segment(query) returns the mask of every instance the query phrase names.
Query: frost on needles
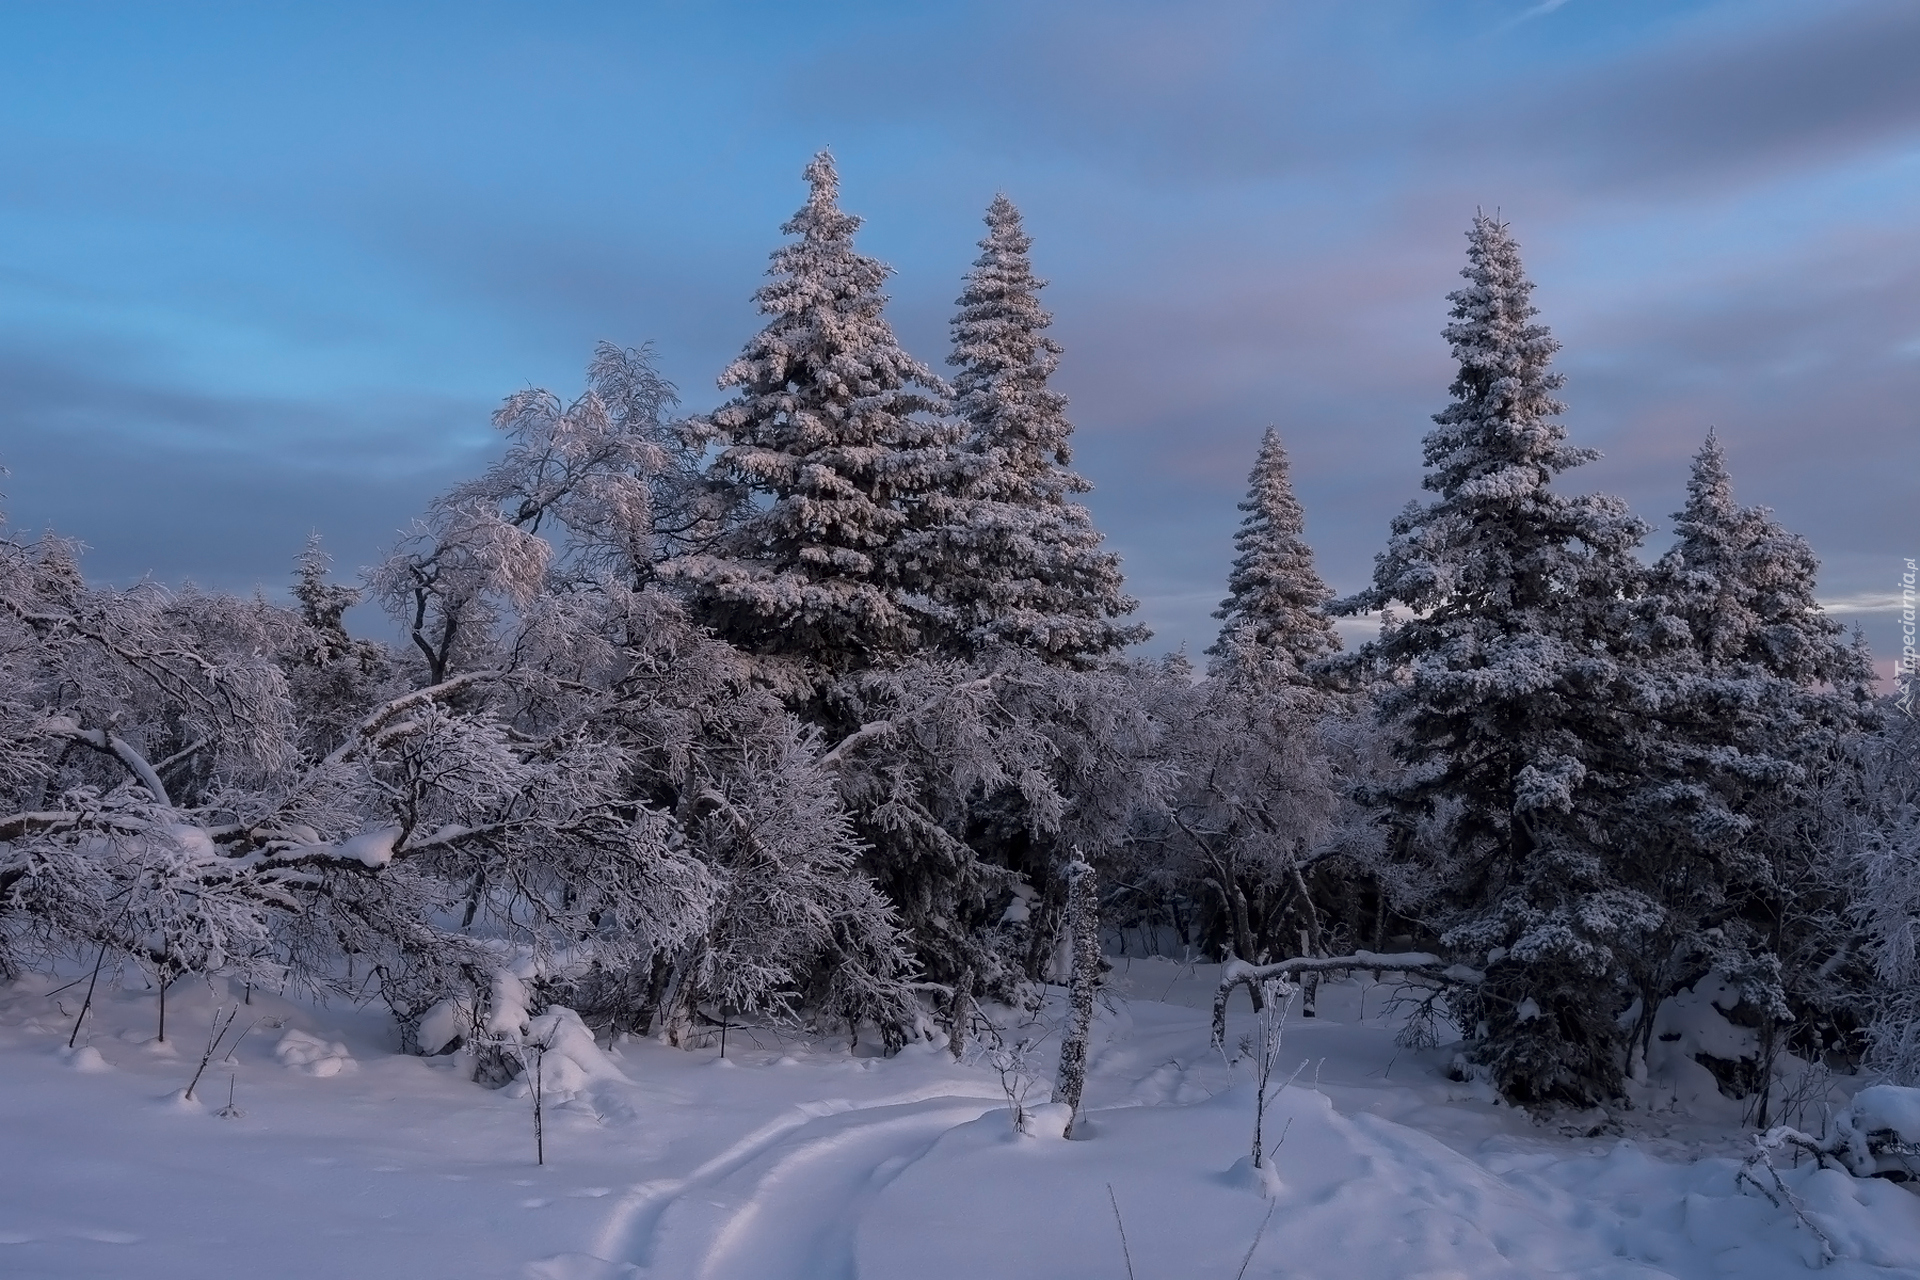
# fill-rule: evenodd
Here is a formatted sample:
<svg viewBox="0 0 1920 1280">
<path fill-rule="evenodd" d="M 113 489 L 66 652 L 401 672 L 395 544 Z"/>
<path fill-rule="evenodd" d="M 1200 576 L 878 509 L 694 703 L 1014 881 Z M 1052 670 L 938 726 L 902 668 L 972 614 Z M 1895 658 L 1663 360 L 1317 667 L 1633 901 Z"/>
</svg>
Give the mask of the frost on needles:
<svg viewBox="0 0 1920 1280">
<path fill-rule="evenodd" d="M 1249 482 L 1248 496 L 1238 506 L 1245 516 L 1234 538 L 1235 555 L 1228 581 L 1229 594 L 1213 616 L 1223 622 L 1218 640 L 1206 652 L 1211 656 L 1210 675 L 1235 673 L 1269 682 L 1303 684 L 1309 665 L 1340 649 L 1340 639 L 1325 608 L 1334 595 L 1316 570 L 1312 549 L 1304 540 L 1304 512 L 1293 490 L 1287 455 L 1276 429 L 1266 429 Z"/>
<path fill-rule="evenodd" d="M 1072 499 L 1092 487 L 1070 469 L 1072 424 L 1066 416 L 1066 397 L 1048 386 L 1062 350 L 1045 332 L 1053 320 L 1037 299 L 1046 282 L 1034 277 L 1029 256 L 1031 244 L 1015 205 L 1002 193 L 991 203 L 985 217 L 988 229 L 952 321 L 955 410 L 965 425 L 950 489 L 934 498 L 908 545 L 922 560 L 941 629 L 962 654 L 1008 645 L 1056 662 L 1083 662 L 1147 639 L 1146 628 L 1123 621 L 1138 605 L 1125 594 L 1118 557 L 1105 550 L 1087 509 Z"/>
<path fill-rule="evenodd" d="M 947 388 L 928 368 L 902 350 L 884 317 L 886 265 L 855 250 L 853 238 L 861 220 L 837 207 L 838 179 L 832 156 L 821 151 L 805 169 L 809 199 L 781 230 L 795 239 L 774 252 L 769 281 L 754 296 L 768 322 L 718 380 L 737 394 L 707 419 L 721 450 L 712 476 L 752 500 L 740 519 L 704 548 L 670 563 L 665 570 L 690 588 L 696 611 L 722 635 L 751 652 L 796 656 L 831 670 L 844 670 L 915 648 L 921 632 L 913 601 L 926 590 L 921 568 L 902 554 L 900 533 L 946 475 L 951 428 L 941 419 Z"/>
<path fill-rule="evenodd" d="M 1559 345 L 1536 316 L 1517 244 L 1505 224 L 1481 214 L 1468 233 L 1467 286 L 1450 294 L 1452 322 L 1444 331 L 1458 366 L 1449 404 L 1424 440 L 1429 504 L 1412 504 L 1393 521 L 1389 547 L 1376 558 L 1372 587 L 1337 606 L 1348 612 L 1396 607 L 1407 615 L 1355 658 L 1394 672 L 1377 690 L 1377 710 L 1408 770 L 1381 790 L 1403 833 L 1429 814 L 1444 814 L 1433 844 L 1448 948 L 1486 973 L 1485 984 L 1460 1002 L 1465 1026 L 1479 1029 L 1475 1053 L 1510 1097 L 1588 1102 L 1618 1092 L 1611 986 L 1618 954 L 1658 912 L 1657 905 L 1620 886 L 1609 865 L 1612 808 L 1637 766 L 1618 746 L 1635 738 L 1621 718 L 1634 698 L 1627 609 L 1641 570 L 1633 553 L 1648 529 L 1614 497 L 1558 494 L 1553 478 L 1598 456 L 1567 443 L 1551 360 Z"/>
</svg>

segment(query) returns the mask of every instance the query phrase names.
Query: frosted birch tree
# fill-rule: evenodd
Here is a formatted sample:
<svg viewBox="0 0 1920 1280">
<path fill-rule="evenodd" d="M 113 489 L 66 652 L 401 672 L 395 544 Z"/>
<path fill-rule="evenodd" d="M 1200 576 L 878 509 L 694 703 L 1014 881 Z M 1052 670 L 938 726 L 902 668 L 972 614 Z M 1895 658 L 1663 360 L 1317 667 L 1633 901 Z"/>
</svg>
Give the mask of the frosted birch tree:
<svg viewBox="0 0 1920 1280">
<path fill-rule="evenodd" d="M 523 901 L 528 871 L 483 855 L 444 870 L 465 886 L 465 922 L 544 920 L 573 934 L 572 956 L 554 981 L 573 984 L 619 1024 L 645 1028 L 656 1014 L 679 1041 L 703 1002 L 781 1017 L 804 1006 L 897 1033 L 914 1019 L 906 983 L 911 975 L 894 915 L 855 866 L 863 850 L 819 760 L 819 744 L 760 682 L 748 657 L 693 625 L 679 600 L 656 585 L 658 560 L 725 515 L 697 480 L 692 457 L 699 438 L 663 417 L 672 395 L 639 353 L 603 347 L 589 370 L 589 391 L 571 404 L 537 388 L 508 398 L 495 419 L 510 441 L 504 456 L 481 477 L 454 487 L 374 579 L 429 663 L 443 650 L 486 689 L 474 704 L 541 759 L 565 747 L 598 751 L 622 826 L 651 840 L 652 865 L 557 866 L 534 901 Z M 627 926 L 604 900 L 608 887 L 666 889 L 678 875 L 700 892 L 679 906 L 673 929 Z M 416 621 L 430 587 L 427 635 Z"/>
</svg>

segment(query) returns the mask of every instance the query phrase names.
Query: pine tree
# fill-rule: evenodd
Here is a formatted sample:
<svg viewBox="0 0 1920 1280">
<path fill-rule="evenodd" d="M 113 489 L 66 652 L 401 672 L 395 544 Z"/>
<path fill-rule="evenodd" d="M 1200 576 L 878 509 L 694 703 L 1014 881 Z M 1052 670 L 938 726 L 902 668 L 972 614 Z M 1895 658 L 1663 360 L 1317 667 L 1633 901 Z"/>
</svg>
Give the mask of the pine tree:
<svg viewBox="0 0 1920 1280">
<path fill-rule="evenodd" d="M 1413 613 L 1356 654 L 1352 665 L 1376 664 L 1395 673 L 1379 693 L 1379 714 L 1398 734 L 1397 754 L 1412 768 L 1384 794 L 1400 832 L 1436 824 L 1452 910 L 1443 938 L 1449 949 L 1485 971 L 1485 983 L 1455 1011 L 1479 1034 L 1476 1055 L 1509 1097 L 1587 1102 L 1618 1089 L 1614 1015 L 1624 1003 L 1617 952 L 1659 918 L 1658 904 L 1620 888 L 1607 868 L 1611 821 L 1634 773 L 1626 719 L 1638 673 L 1625 658 L 1629 603 L 1643 571 L 1632 553 L 1646 529 L 1616 498 L 1556 494 L 1552 478 L 1598 455 L 1568 445 L 1550 362 L 1559 345 L 1536 315 L 1517 245 L 1505 224 L 1480 214 L 1469 232 L 1468 286 L 1449 295 L 1452 322 L 1444 331 L 1459 365 L 1450 403 L 1424 441 L 1431 504 L 1409 506 L 1393 523 L 1389 548 L 1377 558 L 1372 588 L 1335 606 L 1345 613 L 1403 605 Z"/>
<path fill-rule="evenodd" d="M 935 416 L 944 408 L 945 387 L 937 377 L 901 349 L 882 314 L 887 266 L 856 251 L 852 237 L 862 221 L 837 207 L 838 181 L 832 157 L 823 150 L 805 169 L 810 198 L 781 231 L 797 238 L 774 252 L 769 281 L 754 296 L 769 321 L 718 380 L 739 392 L 709 418 L 723 447 L 712 469 L 715 479 L 755 498 L 740 521 L 704 552 L 673 560 L 662 572 L 689 583 L 697 610 L 722 636 L 751 652 L 803 657 L 830 670 L 850 669 L 913 647 L 919 638 L 911 602 L 925 590 L 917 569 L 899 554 L 898 538 L 927 492 L 946 481 L 951 434 Z"/>
<path fill-rule="evenodd" d="M 1213 657 L 1210 673 L 1254 675 L 1283 684 L 1304 684 L 1307 665 L 1340 649 L 1340 640 L 1324 608 L 1333 595 L 1317 572 L 1312 551 L 1303 538 L 1304 514 L 1292 488 L 1288 458 L 1276 430 L 1267 428 L 1250 478 L 1248 497 L 1237 506 L 1246 514 L 1233 540 L 1237 554 L 1229 578 L 1229 594 L 1213 616 L 1223 623 L 1218 641 L 1206 652 Z"/>
<path fill-rule="evenodd" d="M 1087 509 L 1071 499 L 1090 490 L 1089 482 L 1070 470 L 1072 425 L 1066 416 L 1066 398 L 1048 386 L 1062 350 L 1045 332 L 1052 320 L 1036 296 L 1046 283 L 1034 276 L 1019 211 L 1001 194 L 986 211 L 987 232 L 952 324 L 956 407 L 968 430 L 959 452 L 956 490 L 933 507 L 917 541 L 927 566 L 932 598 L 953 646 L 967 655 L 998 644 L 1026 649 L 1052 662 L 1074 665 L 1148 638 L 1146 628 L 1122 622 L 1138 605 L 1125 594 L 1118 557 L 1105 550 Z"/>
</svg>

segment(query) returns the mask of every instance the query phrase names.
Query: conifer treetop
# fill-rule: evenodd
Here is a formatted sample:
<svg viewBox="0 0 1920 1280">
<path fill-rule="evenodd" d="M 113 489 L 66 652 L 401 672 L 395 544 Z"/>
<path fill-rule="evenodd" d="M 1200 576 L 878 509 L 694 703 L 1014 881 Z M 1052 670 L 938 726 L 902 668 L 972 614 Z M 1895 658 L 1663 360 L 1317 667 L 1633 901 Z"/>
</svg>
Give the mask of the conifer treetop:
<svg viewBox="0 0 1920 1280">
<path fill-rule="evenodd" d="M 754 411 L 771 415 L 771 425 L 787 426 L 802 443 L 822 425 L 803 422 L 810 405 L 804 397 L 780 402 L 781 396 L 815 390 L 825 398 L 868 413 L 848 413 L 846 427 L 876 429 L 905 414 L 943 409 L 946 387 L 928 368 L 902 350 L 882 314 L 887 298 L 880 291 L 892 269 L 855 249 L 853 239 L 863 220 L 838 208 L 838 176 L 831 154 L 823 150 L 803 170 L 810 192 L 804 205 L 780 229 L 797 239 L 773 251 L 768 281 L 753 296 L 762 313 L 774 318 L 721 374 L 718 386 L 743 388 L 742 398 L 714 413 L 714 423 L 723 427 L 756 423 Z M 751 403 L 751 397 L 776 396 L 776 404 Z"/>
<path fill-rule="evenodd" d="M 1245 515 L 1233 542 L 1237 553 L 1229 578 L 1229 594 L 1213 615 L 1224 623 L 1218 640 L 1207 652 L 1215 658 L 1209 669 L 1216 674 L 1256 667 L 1272 670 L 1288 683 L 1302 682 L 1307 664 L 1341 648 L 1339 638 L 1324 608 L 1334 595 L 1317 572 L 1312 551 L 1304 539 L 1304 512 L 1294 492 L 1287 455 L 1277 430 L 1267 427 L 1250 477 L 1248 496 L 1237 505 Z"/>
<path fill-rule="evenodd" d="M 987 230 L 952 324 L 956 403 L 966 433 L 954 458 L 955 472 L 949 491 L 930 502 L 913 544 L 929 585 L 928 603 L 950 645 L 966 653 L 1001 645 L 1027 650 L 1055 663 L 1078 664 L 1146 638 L 1145 628 L 1119 622 L 1138 606 L 1125 594 L 1118 558 L 1107 551 L 1087 509 L 1070 498 L 1092 487 L 1070 469 L 1072 424 L 1066 415 L 1066 398 L 1048 386 L 1062 350 L 1045 332 L 1052 320 L 1036 296 L 1045 283 L 1031 271 L 1030 243 L 1014 203 L 999 194 L 986 211 Z"/>
<path fill-rule="evenodd" d="M 1425 437 L 1426 487 L 1447 496 L 1496 495 L 1543 484 L 1551 475 L 1599 458 L 1598 451 L 1568 447 L 1564 427 L 1551 420 L 1567 407 L 1552 394 L 1564 386 L 1564 376 L 1551 371 L 1550 362 L 1561 346 L 1544 324 L 1529 323 L 1539 310 L 1530 302 L 1534 286 L 1524 273 L 1518 245 L 1506 223 L 1478 212 L 1469 231 L 1468 264 L 1461 273 L 1469 285 L 1448 295 L 1451 322 L 1443 331 L 1459 369 L 1449 391 L 1455 402 L 1433 418 L 1439 429 Z M 1525 468 L 1534 475 L 1513 474 Z"/>
<path fill-rule="evenodd" d="M 1559 345 L 1546 326 L 1530 322 L 1537 313 L 1515 240 L 1506 224 L 1481 212 L 1468 233 L 1467 287 L 1449 293 L 1450 321 L 1443 331 L 1458 365 L 1447 408 L 1434 415 L 1435 428 L 1424 437 L 1425 488 L 1440 496 L 1428 505 L 1411 504 L 1394 520 L 1389 548 L 1377 557 L 1373 588 L 1335 604 L 1335 612 L 1359 612 L 1399 603 L 1421 610 L 1480 612 L 1496 602 L 1503 611 L 1553 608 L 1569 591 L 1602 596 L 1632 587 L 1619 572 L 1649 529 L 1617 499 L 1602 495 L 1561 496 L 1548 487 L 1556 474 L 1599 458 L 1598 451 L 1568 445 L 1564 426 L 1553 419 L 1566 408 L 1555 396 L 1565 379 L 1549 367 Z M 1590 571 L 1614 565 L 1613 581 L 1576 587 L 1568 569 L 1578 563 Z"/>
<path fill-rule="evenodd" d="M 1685 507 L 1673 515 L 1676 543 L 1656 564 L 1654 579 L 1660 605 L 1687 627 L 1693 648 L 1706 670 L 1721 675 L 1744 673 L 1784 679 L 1803 686 L 1825 682 L 1838 690 L 1868 678 L 1853 647 L 1844 641 L 1842 625 L 1824 613 L 1816 600 L 1818 560 L 1805 538 L 1781 526 L 1766 507 L 1742 507 L 1735 499 L 1723 444 L 1711 428 L 1691 466 Z"/>
<path fill-rule="evenodd" d="M 952 432 L 940 419 L 949 389 L 929 369 L 903 351 L 884 317 L 886 265 L 855 250 L 852 237 L 862 221 L 837 207 L 838 180 L 832 157 L 823 150 L 805 168 L 809 198 L 782 229 L 794 239 L 773 252 L 768 281 L 754 296 L 768 322 L 718 380 L 738 393 L 708 419 L 724 447 L 712 467 L 716 477 L 765 501 L 705 553 L 681 558 L 662 571 L 691 584 L 702 615 L 726 637 L 752 651 L 790 653 L 839 668 L 911 649 L 919 636 L 906 598 L 918 590 L 912 565 L 894 553 L 910 512 L 928 491 L 945 483 Z"/>
<path fill-rule="evenodd" d="M 1012 473 L 1033 479 L 1045 476 L 1077 493 L 1091 488 L 1079 476 L 1049 470 L 1049 462 L 1063 468 L 1071 463 L 1071 423 L 1064 417 L 1068 398 L 1046 385 L 1060 363 L 1061 347 L 1045 333 L 1053 318 L 1039 303 L 1038 292 L 1048 283 L 1034 275 L 1030 261 L 1031 237 L 1025 233 L 1019 211 L 1005 194 L 997 194 L 985 215 L 990 234 L 978 243 L 983 253 L 974 263 L 953 324 L 953 349 L 947 361 L 959 369 L 954 381 L 957 413 L 971 424 L 979 445 L 1009 450 Z"/>
</svg>

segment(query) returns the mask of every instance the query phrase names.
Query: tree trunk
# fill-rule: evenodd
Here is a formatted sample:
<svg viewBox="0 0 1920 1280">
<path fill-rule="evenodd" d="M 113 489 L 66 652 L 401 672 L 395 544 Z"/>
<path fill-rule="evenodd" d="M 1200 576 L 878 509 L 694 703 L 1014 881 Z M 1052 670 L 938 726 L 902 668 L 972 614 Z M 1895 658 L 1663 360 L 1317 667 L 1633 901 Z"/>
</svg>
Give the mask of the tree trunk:
<svg viewBox="0 0 1920 1280">
<path fill-rule="evenodd" d="M 1315 957 L 1325 955 L 1324 941 L 1319 914 L 1313 902 L 1303 875 L 1296 860 L 1290 867 L 1291 876 L 1301 907 L 1301 913 L 1306 922 L 1306 928 L 1301 931 L 1302 953 Z M 1317 993 L 1320 975 L 1311 973 L 1304 976 L 1303 983 L 1302 1017 L 1316 1017 Z"/>
<path fill-rule="evenodd" d="M 949 1011 L 949 1045 L 954 1059 L 958 1062 L 965 1052 L 969 1022 L 972 1012 L 972 991 L 974 980 L 974 969 L 969 966 L 964 969 L 955 984 Z"/>
<path fill-rule="evenodd" d="M 1078 859 L 1067 868 L 1068 894 L 1067 920 L 1072 940 L 1073 964 L 1069 997 L 1069 1024 L 1063 1044 L 1054 1101 L 1066 1104 L 1072 1111 L 1063 1136 L 1071 1139 L 1080 1122 L 1080 1101 L 1084 1085 L 1088 1042 L 1101 961 L 1096 880 L 1092 867 Z"/>
</svg>

